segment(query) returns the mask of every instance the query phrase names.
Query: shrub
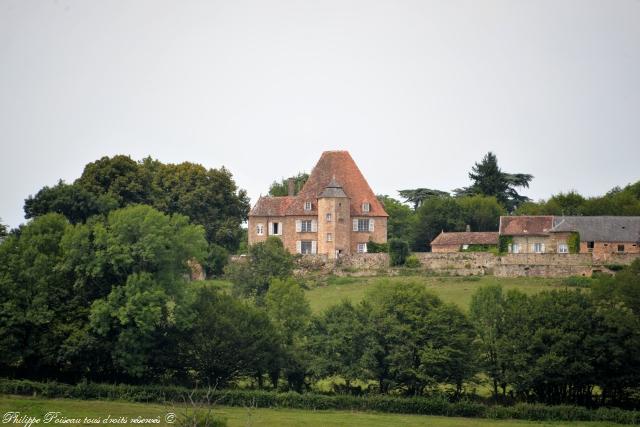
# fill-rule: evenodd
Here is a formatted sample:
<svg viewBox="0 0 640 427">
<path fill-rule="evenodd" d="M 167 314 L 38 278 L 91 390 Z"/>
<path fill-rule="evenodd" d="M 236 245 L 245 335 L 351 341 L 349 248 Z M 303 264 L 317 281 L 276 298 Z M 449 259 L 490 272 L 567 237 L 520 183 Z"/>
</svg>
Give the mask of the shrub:
<svg viewBox="0 0 640 427">
<path fill-rule="evenodd" d="M 590 287 L 593 280 L 589 277 L 577 276 L 569 276 L 571 277 L 567 277 L 562 280 L 562 284 L 565 286 L 572 287 Z"/>
<path fill-rule="evenodd" d="M 404 264 L 409 253 L 409 246 L 407 242 L 397 238 L 389 239 L 388 246 L 389 244 L 390 266 L 400 266 Z"/>
<path fill-rule="evenodd" d="M 422 265 L 420 261 L 416 255 L 411 255 L 406 258 L 405 262 L 405 266 L 408 268 L 418 268 Z"/>
<path fill-rule="evenodd" d="M 388 243 L 378 243 L 374 242 L 370 239 L 367 244 L 367 252 L 372 253 L 386 253 L 389 251 L 389 247 Z"/>
<path fill-rule="evenodd" d="M 223 418 L 214 415 L 211 410 L 198 409 L 178 416 L 175 424 L 179 427 L 227 427 L 227 420 Z"/>
<path fill-rule="evenodd" d="M 499 252 L 502 253 L 507 253 L 509 250 L 509 246 L 512 244 L 513 240 L 512 236 L 506 236 L 500 235 L 499 238 Z"/>
<path fill-rule="evenodd" d="M 624 269 L 625 267 L 624 265 L 618 264 L 606 264 L 605 267 L 611 271 L 620 271 Z"/>
<path fill-rule="evenodd" d="M 572 232 L 569 236 L 567 240 L 568 250 L 569 248 L 569 253 L 579 253 L 580 249 L 580 234 L 577 232 Z"/>
</svg>

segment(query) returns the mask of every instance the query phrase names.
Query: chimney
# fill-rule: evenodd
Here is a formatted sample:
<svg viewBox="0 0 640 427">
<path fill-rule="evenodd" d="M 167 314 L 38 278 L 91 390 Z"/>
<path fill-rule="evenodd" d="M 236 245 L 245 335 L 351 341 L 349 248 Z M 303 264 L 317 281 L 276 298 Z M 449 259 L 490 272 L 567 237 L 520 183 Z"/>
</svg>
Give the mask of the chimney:
<svg viewBox="0 0 640 427">
<path fill-rule="evenodd" d="M 288 196 L 294 196 L 295 194 L 295 182 L 294 178 L 289 178 L 287 182 L 288 186 Z"/>
<path fill-rule="evenodd" d="M 470 226 L 468 223 L 466 226 L 466 232 L 470 232 L 471 230 Z"/>
</svg>

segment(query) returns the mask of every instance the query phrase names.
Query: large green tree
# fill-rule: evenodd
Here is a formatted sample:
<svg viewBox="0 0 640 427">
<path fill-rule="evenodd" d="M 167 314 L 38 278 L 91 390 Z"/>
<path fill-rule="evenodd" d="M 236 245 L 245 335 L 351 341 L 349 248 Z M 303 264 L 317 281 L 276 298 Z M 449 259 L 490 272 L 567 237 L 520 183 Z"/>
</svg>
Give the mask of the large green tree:
<svg viewBox="0 0 640 427">
<path fill-rule="evenodd" d="M 445 197 L 449 196 L 449 193 L 444 191 L 434 189 L 424 188 L 418 188 L 412 189 L 398 190 L 399 195 L 404 198 L 406 203 L 412 204 L 415 211 L 423 204 L 425 200 L 435 197 Z"/>
<path fill-rule="evenodd" d="M 426 251 L 430 246 L 430 242 L 442 231 L 463 231 L 465 228 L 465 213 L 462 207 L 455 198 L 449 197 L 438 197 L 425 200 L 416 213 L 416 217 L 412 234 L 411 245 L 413 250 L 418 251 Z"/>
<path fill-rule="evenodd" d="M 454 193 L 458 196 L 466 196 L 478 194 L 488 196 L 494 196 L 508 211 L 512 211 L 522 203 L 529 200 L 526 196 L 522 196 L 517 192 L 516 188 L 521 187 L 528 188 L 533 176 L 529 174 L 519 173 L 509 173 L 502 171 L 498 164 L 497 156 L 491 152 L 488 152 L 479 163 L 475 163 L 469 175 L 472 182 L 472 186 L 454 190 Z"/>
<path fill-rule="evenodd" d="M 391 197 L 384 195 L 379 195 L 378 200 L 382 203 L 385 210 L 389 216 L 387 222 L 387 239 L 396 238 L 406 241 L 410 241 L 415 219 L 415 213 L 409 206 Z"/>
<path fill-rule="evenodd" d="M 295 176 L 287 179 L 283 178 L 279 181 L 275 181 L 270 185 L 268 194 L 271 196 L 287 196 L 289 193 L 289 180 L 293 179 L 294 185 L 294 195 L 298 194 L 308 179 L 309 178 L 309 174 L 302 172 Z"/>
</svg>

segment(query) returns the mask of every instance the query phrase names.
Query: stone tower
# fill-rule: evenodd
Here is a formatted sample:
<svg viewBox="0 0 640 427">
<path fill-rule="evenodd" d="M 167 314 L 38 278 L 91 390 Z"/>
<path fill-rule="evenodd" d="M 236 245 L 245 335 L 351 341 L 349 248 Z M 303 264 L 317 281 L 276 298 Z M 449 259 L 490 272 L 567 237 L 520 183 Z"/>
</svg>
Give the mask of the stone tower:
<svg viewBox="0 0 640 427">
<path fill-rule="evenodd" d="M 327 254 L 329 259 L 334 259 L 340 254 L 347 254 L 351 252 L 351 244 L 350 239 L 351 231 L 350 200 L 343 189 L 341 185 L 337 183 L 334 177 L 321 193 L 318 197 L 318 252 Z"/>
</svg>

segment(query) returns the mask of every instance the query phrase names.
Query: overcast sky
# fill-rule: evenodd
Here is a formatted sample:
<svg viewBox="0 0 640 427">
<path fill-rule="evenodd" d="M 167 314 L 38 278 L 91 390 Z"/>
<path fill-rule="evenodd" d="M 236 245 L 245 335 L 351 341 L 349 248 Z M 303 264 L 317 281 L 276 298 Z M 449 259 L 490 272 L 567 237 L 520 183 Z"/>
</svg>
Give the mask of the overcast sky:
<svg viewBox="0 0 640 427">
<path fill-rule="evenodd" d="M 468 184 L 467 170 L 489 150 L 495 152 L 504 171 L 531 173 L 536 177 L 525 194 L 537 200 L 571 188 L 590 196 L 640 179 L 640 0 L 460 1 L 343 0 L 239 1 L 52 1 L 0 0 L 0 218 L 13 227 L 23 222 L 23 200 L 43 186 L 76 179 L 85 164 L 104 155 L 128 154 L 137 160 L 149 155 L 164 162 L 193 161 L 209 167 L 226 166 L 254 201 L 274 179 L 311 169 L 324 149 L 349 149 L 376 193 L 397 196 L 397 189 L 427 187 L 448 190 Z"/>
</svg>

